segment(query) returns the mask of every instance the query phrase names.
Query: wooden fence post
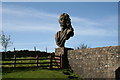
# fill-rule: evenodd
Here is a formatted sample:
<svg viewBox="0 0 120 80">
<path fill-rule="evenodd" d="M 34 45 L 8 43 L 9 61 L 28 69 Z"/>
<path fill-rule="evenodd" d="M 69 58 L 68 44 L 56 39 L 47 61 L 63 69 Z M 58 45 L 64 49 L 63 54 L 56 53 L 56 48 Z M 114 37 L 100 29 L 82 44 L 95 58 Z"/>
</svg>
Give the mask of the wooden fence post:
<svg viewBox="0 0 120 80">
<path fill-rule="evenodd" d="M 47 52 L 47 46 L 46 48 L 46 54 Z"/>
<path fill-rule="evenodd" d="M 36 56 L 36 66 L 39 67 L 38 63 L 39 65 L 39 57 L 37 53 L 36 55 L 36 47 L 34 45 L 34 49 Z"/>
<path fill-rule="evenodd" d="M 39 63 L 39 57 L 40 56 L 36 55 L 37 65 L 38 68 L 40 66 L 38 65 Z"/>
<path fill-rule="evenodd" d="M 52 62 L 53 57 L 51 52 L 50 55 L 50 69 L 54 68 L 53 67 Z"/>
<path fill-rule="evenodd" d="M 62 54 L 60 54 L 60 68 L 62 68 Z"/>
<path fill-rule="evenodd" d="M 36 51 L 36 47 L 34 45 L 34 51 Z"/>
<path fill-rule="evenodd" d="M 14 68 L 16 68 L 16 56 L 15 47 L 14 50 Z"/>
</svg>

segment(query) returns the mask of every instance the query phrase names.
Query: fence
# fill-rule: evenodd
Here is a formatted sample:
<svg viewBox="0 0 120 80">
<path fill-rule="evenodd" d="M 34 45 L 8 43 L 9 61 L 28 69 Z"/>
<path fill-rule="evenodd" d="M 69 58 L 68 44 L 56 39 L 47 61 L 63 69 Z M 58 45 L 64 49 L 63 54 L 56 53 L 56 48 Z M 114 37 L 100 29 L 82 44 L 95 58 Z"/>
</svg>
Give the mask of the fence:
<svg viewBox="0 0 120 80">
<path fill-rule="evenodd" d="M 35 67 L 48 68 L 52 69 L 57 68 L 58 69 L 62 68 L 62 55 L 60 54 L 61 55 L 56 55 L 53 53 L 49 53 L 51 54 L 47 57 L 42 57 L 38 55 L 35 56 L 37 57 L 32 57 L 28 58 L 30 57 L 26 58 L 28 57 L 24 58 L 26 57 L 21 58 L 17 58 L 15 54 L 14 57 L 15 58 L 8 59 L 10 58 L 4 59 L 2 61 L 2 65 L 3 69 L 5 67 L 15 67 L 13 68 L 20 67 Z"/>
</svg>

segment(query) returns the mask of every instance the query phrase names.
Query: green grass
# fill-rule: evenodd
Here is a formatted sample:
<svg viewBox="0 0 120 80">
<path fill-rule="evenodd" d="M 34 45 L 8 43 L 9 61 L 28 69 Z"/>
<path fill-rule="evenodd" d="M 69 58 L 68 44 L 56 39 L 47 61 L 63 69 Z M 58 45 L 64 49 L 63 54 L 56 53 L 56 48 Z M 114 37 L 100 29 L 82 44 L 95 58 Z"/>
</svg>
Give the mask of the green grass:
<svg viewBox="0 0 120 80">
<path fill-rule="evenodd" d="M 69 78 L 68 77 L 72 75 L 72 76 L 76 76 L 79 77 L 75 74 L 70 72 L 69 71 L 70 75 L 66 75 L 62 72 L 64 71 L 68 71 L 66 69 L 56 70 L 43 69 L 37 68 L 28 68 L 30 69 L 26 68 L 28 69 L 22 68 L 24 69 L 18 69 L 20 68 L 16 69 L 12 68 L 13 69 L 3 69 L 3 74 L 2 75 L 3 79 L 6 78 L 61 78 L 67 80 L 65 79 L 69 79 Z M 77 80 L 75 79 L 71 79 L 69 80 Z"/>
<path fill-rule="evenodd" d="M 8 73 L 3 75 L 3 78 L 66 78 L 68 77 L 61 72 L 62 71 L 56 71 L 48 70 L 40 69 L 42 70 L 37 70 L 33 71 L 31 70 L 27 71 L 23 71 Z"/>
<path fill-rule="evenodd" d="M 69 77 L 73 76 L 74 77 L 80 77 L 75 74 L 71 72 L 67 69 L 52 70 L 51 71 L 48 67 L 48 69 L 38 68 L 26 68 L 24 67 L 23 69 L 23 66 L 28 66 L 26 67 L 31 66 L 36 66 L 36 64 L 22 64 L 24 65 L 20 64 L 19 66 L 19 64 L 15 66 L 20 67 L 22 68 L 10 68 L 14 65 L 3 65 L 3 67 L 7 67 L 8 68 L 3 68 L 2 70 L 2 74 L 3 80 L 5 80 L 5 78 L 61 78 L 65 80 L 70 78 Z M 37 62 L 36 61 L 28 60 L 22 61 L 24 63 L 30 63 L 28 62 L 33 63 Z M 2 63 L 14 63 L 14 61 L 2 61 Z M 48 62 L 51 60 L 39 60 L 39 62 Z M 24 56 L 24 59 L 32 58 L 32 59 L 35 57 L 27 57 L 25 58 Z M 67 75 L 63 72 L 67 72 L 70 74 L 68 75 Z M 21 63 L 21 61 L 17 61 L 17 63 Z M 77 80 L 75 79 L 69 79 L 72 80 Z M 48 64 L 44 64 L 42 65 L 46 65 Z"/>
</svg>

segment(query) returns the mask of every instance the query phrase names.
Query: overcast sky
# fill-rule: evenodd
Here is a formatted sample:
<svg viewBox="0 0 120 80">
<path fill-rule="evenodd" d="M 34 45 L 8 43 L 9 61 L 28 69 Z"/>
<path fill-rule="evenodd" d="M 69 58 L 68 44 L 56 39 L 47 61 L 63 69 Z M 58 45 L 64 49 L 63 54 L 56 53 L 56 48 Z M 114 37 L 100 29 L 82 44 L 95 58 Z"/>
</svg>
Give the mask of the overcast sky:
<svg viewBox="0 0 120 80">
<path fill-rule="evenodd" d="M 72 25 L 75 31 L 75 35 L 68 40 L 66 42 L 66 47 L 74 48 L 79 46 L 82 42 L 90 46 L 91 48 L 109 46 L 114 46 L 118 45 L 118 3 L 116 2 L 57 2 L 30 2 L 13 2 L 15 3 L 9 2 L 3 2 L 2 5 L 2 11 L 0 10 L 2 13 L 2 28 L 5 34 L 7 35 L 11 35 L 11 41 L 14 43 L 7 49 L 9 50 L 13 50 L 14 46 L 17 50 L 23 50 L 27 49 L 29 50 L 33 50 L 33 47 L 36 46 L 38 50 L 45 51 L 45 48 L 47 48 L 49 52 L 55 51 L 54 50 L 54 48 L 58 48 L 57 47 L 55 43 L 55 36 L 56 32 L 60 30 L 60 27 L 58 21 L 60 15 L 64 12 L 69 14 L 71 19 Z"/>
</svg>

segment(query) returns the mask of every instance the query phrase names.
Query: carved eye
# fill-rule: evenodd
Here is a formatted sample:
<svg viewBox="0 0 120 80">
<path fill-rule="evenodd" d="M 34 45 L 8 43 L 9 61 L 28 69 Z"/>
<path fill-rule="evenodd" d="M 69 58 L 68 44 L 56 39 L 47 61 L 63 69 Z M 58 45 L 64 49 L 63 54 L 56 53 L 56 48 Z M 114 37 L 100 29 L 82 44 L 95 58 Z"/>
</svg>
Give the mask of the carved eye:
<svg viewBox="0 0 120 80">
<path fill-rule="evenodd" d="M 60 18 L 61 21 L 65 19 L 64 18 Z"/>
</svg>

